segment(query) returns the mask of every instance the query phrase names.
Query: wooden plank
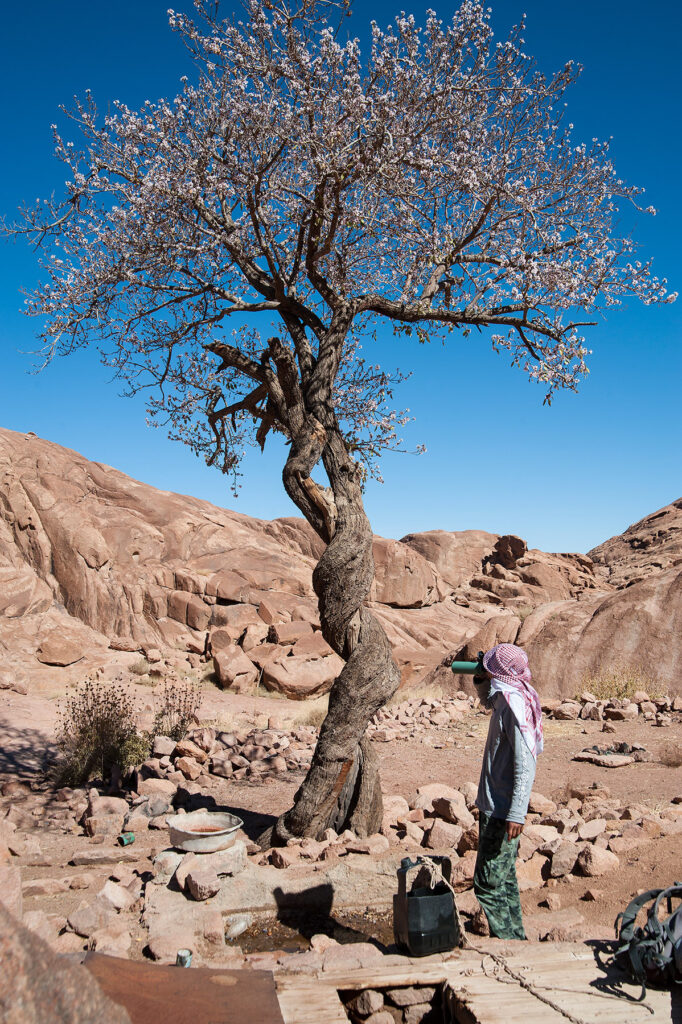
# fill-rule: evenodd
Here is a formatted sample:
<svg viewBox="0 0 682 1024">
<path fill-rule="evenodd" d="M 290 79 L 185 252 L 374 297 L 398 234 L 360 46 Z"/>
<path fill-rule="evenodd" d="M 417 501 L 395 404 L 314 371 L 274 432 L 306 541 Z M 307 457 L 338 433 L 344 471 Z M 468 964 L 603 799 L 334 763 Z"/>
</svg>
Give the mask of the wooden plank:
<svg viewBox="0 0 682 1024">
<path fill-rule="evenodd" d="M 126 1009 L 133 1024 L 242 1024 L 249 1021 L 257 1021 L 261 1024 L 284 1024 L 277 997 L 273 975 L 270 971 L 196 968 L 186 969 L 127 960 L 89 952 L 83 961 L 86 968 L 91 972 L 106 995 Z"/>
<path fill-rule="evenodd" d="M 302 978 L 297 981 L 292 978 L 282 979 L 278 978 L 276 983 L 277 987 L 277 994 L 284 1024 L 348 1024 L 348 1018 L 335 986 L 321 983 L 317 980 L 304 984 Z"/>
<path fill-rule="evenodd" d="M 634 1001 L 639 994 L 639 987 L 624 981 L 624 976 L 619 971 L 603 972 L 589 955 L 577 959 L 550 957 L 543 954 L 534 963 L 532 956 L 510 956 L 505 958 L 510 968 L 535 988 L 537 995 L 523 987 L 503 970 L 496 974 L 486 965 L 486 972 L 461 978 L 451 976 L 447 983 L 462 1021 L 468 1024 L 566 1024 L 570 1017 L 593 1024 L 641 1024 L 645 1022 L 670 1020 L 670 993 L 651 990 L 645 999 L 655 1014 L 645 1005 Z M 617 981 L 629 999 L 605 991 L 597 986 L 601 980 Z M 549 999 L 559 1009 L 554 1009 L 544 999 Z"/>
</svg>

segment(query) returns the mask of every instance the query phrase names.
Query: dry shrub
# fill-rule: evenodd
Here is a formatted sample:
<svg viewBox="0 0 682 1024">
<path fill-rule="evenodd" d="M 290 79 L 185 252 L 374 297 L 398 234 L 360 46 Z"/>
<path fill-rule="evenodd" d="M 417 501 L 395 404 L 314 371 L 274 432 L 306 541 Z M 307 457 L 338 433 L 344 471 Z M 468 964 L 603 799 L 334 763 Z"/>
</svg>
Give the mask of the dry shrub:
<svg viewBox="0 0 682 1024">
<path fill-rule="evenodd" d="M 201 701 L 201 697 L 198 685 L 187 679 L 180 681 L 165 681 L 161 698 L 161 705 L 155 716 L 153 728 L 153 735 L 163 735 L 178 741 L 183 738 L 192 723 L 196 721 L 196 717 Z"/>
<path fill-rule="evenodd" d="M 617 664 L 611 667 L 602 668 L 594 675 L 587 674 L 583 678 L 581 686 L 581 692 L 588 691 L 600 700 L 632 698 L 636 691 L 645 691 L 651 696 L 655 695 L 657 687 L 654 681 L 648 673 L 640 667 L 624 664 Z"/>
<path fill-rule="evenodd" d="M 130 673 L 139 676 L 143 676 L 149 673 L 150 665 L 149 661 L 144 656 L 137 661 L 130 665 L 129 669 Z"/>
<path fill-rule="evenodd" d="M 123 772 L 147 758 L 149 749 L 149 738 L 139 735 L 136 728 L 134 704 L 126 691 L 120 684 L 88 681 L 80 684 L 75 695 L 66 697 L 58 710 L 57 741 L 63 760 L 59 770 L 60 782 L 65 785 L 82 785 L 95 776 L 107 781 L 116 765 Z"/>
</svg>

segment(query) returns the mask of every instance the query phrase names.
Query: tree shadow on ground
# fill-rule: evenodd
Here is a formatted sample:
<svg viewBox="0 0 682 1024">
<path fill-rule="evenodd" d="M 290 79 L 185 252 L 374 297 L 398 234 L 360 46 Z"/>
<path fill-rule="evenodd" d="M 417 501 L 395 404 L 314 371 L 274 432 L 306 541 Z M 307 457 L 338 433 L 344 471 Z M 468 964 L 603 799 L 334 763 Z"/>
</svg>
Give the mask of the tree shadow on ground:
<svg viewBox="0 0 682 1024">
<path fill-rule="evenodd" d="M 331 914 L 334 897 L 334 889 L 332 884 L 327 882 L 296 892 L 285 892 L 278 886 L 273 892 L 277 907 L 277 920 L 298 933 L 309 941 L 313 935 L 320 934 L 327 935 L 342 944 L 360 942 L 372 943 L 385 952 L 385 948 L 375 937 L 340 920 Z"/>
<path fill-rule="evenodd" d="M 24 781 L 34 781 L 37 775 L 43 775 L 53 767 L 57 759 L 58 753 L 54 741 L 43 731 L 26 727 L 18 728 L 9 723 L 6 718 L 1 718 L 0 725 L 0 776 L 9 776 Z"/>
</svg>

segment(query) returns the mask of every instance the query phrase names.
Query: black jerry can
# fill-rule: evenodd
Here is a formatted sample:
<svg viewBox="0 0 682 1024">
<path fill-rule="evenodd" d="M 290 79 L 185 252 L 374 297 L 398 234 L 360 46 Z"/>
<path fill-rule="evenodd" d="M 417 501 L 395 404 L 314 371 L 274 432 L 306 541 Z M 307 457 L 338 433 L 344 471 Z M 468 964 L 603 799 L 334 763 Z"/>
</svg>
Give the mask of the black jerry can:
<svg viewBox="0 0 682 1024">
<path fill-rule="evenodd" d="M 396 944 L 413 956 L 423 956 L 451 950 L 461 944 L 461 931 L 453 893 L 446 883 L 439 880 L 432 889 L 428 883 L 429 871 L 422 858 L 418 857 L 415 861 L 404 857 L 397 872 L 398 882 L 398 892 L 393 899 L 393 913 L 394 935 Z M 440 866 L 444 878 L 450 883 L 451 877 L 451 858 L 443 856 L 432 856 L 431 860 Z M 413 872 L 411 886 L 408 890 L 408 882 Z"/>
</svg>

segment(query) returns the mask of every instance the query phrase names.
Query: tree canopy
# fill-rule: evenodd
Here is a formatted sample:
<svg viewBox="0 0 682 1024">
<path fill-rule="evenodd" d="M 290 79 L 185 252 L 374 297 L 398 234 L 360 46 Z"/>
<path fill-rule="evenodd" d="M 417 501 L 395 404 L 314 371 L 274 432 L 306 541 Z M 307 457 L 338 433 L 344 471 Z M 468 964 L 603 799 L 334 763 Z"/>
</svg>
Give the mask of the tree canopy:
<svg viewBox="0 0 682 1024">
<path fill-rule="evenodd" d="M 236 469 L 246 442 L 263 444 L 270 429 L 292 437 L 275 361 L 284 361 L 303 392 L 324 380 L 352 456 L 372 471 L 382 448 L 398 445 L 397 428 L 406 419 L 392 407 L 392 388 L 402 376 L 363 359 L 359 344 L 383 321 L 423 341 L 445 332 L 483 332 L 551 396 L 555 388 L 575 388 L 587 370 L 585 334 L 598 312 L 633 296 L 648 304 L 673 299 L 615 225 L 619 203 L 637 203 L 641 190 L 618 179 L 604 142 L 576 143 L 562 100 L 580 70 L 570 63 L 548 78 L 524 52 L 521 25 L 505 41 L 494 41 L 488 8 L 465 0 L 446 26 L 432 11 L 421 28 L 411 16 L 399 15 L 387 29 L 373 22 L 367 51 L 348 32 L 349 4 L 311 0 L 248 0 L 245 21 L 221 18 L 217 6 L 198 0 L 194 19 L 170 11 L 170 22 L 194 56 L 197 72 L 174 99 L 131 110 L 120 102 L 102 119 L 90 94 L 69 113 L 79 138 L 69 142 L 54 128 L 57 155 L 68 168 L 67 196 L 25 210 L 22 225 L 38 242 L 48 280 L 30 297 L 28 312 L 44 317 L 45 356 L 95 343 L 132 389 L 148 388 L 150 415 L 170 422 L 171 432 L 227 472 Z M 261 334 L 277 332 L 278 357 Z"/>
</svg>

